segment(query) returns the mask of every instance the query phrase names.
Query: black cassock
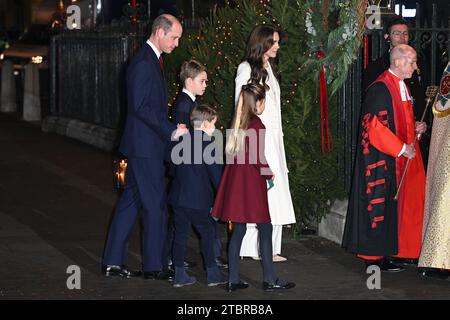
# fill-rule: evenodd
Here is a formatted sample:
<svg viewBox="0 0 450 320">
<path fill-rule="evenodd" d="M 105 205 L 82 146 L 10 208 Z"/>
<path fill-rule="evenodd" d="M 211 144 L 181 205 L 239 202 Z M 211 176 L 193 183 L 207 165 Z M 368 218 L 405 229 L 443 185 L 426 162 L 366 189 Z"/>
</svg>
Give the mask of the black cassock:
<svg viewBox="0 0 450 320">
<path fill-rule="evenodd" d="M 395 127 L 391 96 L 387 87 L 384 83 L 378 82 L 369 87 L 362 107 L 359 133 L 357 137 L 357 149 L 351 190 L 342 245 L 348 252 L 371 256 L 391 256 L 397 254 L 398 249 L 397 210 L 397 202 L 393 199 L 396 191 L 396 169 L 395 158 L 379 151 L 369 144 L 367 130 L 368 125 L 373 116 L 377 116 L 379 121 L 388 125 L 390 130 L 395 134 Z M 382 219 L 383 223 L 377 224 L 375 228 L 373 224 Z M 377 201 L 384 198 L 383 202 Z"/>
</svg>

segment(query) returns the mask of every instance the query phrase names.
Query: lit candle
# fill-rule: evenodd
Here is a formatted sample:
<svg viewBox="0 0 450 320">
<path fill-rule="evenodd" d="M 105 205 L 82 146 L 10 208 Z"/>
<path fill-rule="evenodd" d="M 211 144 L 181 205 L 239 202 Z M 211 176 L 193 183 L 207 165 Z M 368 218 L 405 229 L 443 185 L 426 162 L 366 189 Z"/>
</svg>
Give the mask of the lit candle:
<svg viewBox="0 0 450 320">
<path fill-rule="evenodd" d="M 118 188 L 120 188 L 120 175 L 118 171 L 116 171 L 115 174 L 116 179 L 115 183 L 115 187 Z"/>
<path fill-rule="evenodd" d="M 120 183 L 123 188 L 124 185 L 125 178 L 127 163 L 124 161 L 126 160 L 121 160 L 119 167 L 120 177 Z"/>
</svg>

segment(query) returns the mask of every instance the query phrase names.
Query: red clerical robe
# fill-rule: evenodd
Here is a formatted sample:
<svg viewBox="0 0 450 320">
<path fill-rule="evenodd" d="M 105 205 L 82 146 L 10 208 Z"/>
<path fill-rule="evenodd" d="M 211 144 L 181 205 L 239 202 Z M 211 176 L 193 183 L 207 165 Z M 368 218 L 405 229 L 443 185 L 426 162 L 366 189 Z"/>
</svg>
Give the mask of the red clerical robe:
<svg viewBox="0 0 450 320">
<path fill-rule="evenodd" d="M 360 133 L 361 141 L 358 147 L 352 188 L 347 215 L 343 241 L 343 247 L 365 259 L 378 259 L 385 256 L 394 256 L 402 258 L 416 258 L 420 255 L 422 232 L 425 184 L 425 173 L 418 143 L 415 144 L 416 155 L 410 162 L 397 201 L 393 200 L 408 158 L 402 156 L 398 157 L 404 144 L 411 144 L 415 136 L 415 124 L 411 100 L 409 100 L 409 93 L 406 88 L 402 93 L 400 85 L 400 79 L 387 70 L 372 84 L 367 93 L 362 112 L 362 120 Z"/>
</svg>

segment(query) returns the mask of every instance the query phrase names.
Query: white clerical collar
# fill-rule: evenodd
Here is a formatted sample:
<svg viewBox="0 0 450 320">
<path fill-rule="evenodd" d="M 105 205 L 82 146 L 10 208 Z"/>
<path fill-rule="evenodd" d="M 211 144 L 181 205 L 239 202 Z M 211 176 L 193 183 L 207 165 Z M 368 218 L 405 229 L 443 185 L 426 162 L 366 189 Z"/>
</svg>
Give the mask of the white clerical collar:
<svg viewBox="0 0 450 320">
<path fill-rule="evenodd" d="M 193 102 L 195 102 L 196 98 L 195 95 L 194 95 L 189 91 L 187 89 L 183 88 L 182 91 L 183 92 L 185 93 L 190 97 Z"/>
<path fill-rule="evenodd" d="M 147 43 L 152 49 L 156 55 L 158 59 L 159 59 L 159 58 L 161 54 L 154 44 L 149 40 L 146 41 Z"/>
<path fill-rule="evenodd" d="M 390 69 L 389 68 L 389 72 L 399 79 L 399 84 L 401 97 L 402 101 L 410 101 L 412 100 L 408 92 L 407 86 L 406 85 L 404 81 L 400 79 L 397 74 L 396 74 Z"/>
</svg>

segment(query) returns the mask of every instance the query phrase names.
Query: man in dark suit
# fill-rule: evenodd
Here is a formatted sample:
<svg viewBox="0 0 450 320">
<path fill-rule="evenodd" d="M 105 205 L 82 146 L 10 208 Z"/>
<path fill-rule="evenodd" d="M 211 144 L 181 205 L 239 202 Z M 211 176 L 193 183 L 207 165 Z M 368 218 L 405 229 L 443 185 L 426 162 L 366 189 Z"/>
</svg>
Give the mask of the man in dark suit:
<svg viewBox="0 0 450 320">
<path fill-rule="evenodd" d="M 164 249 L 167 229 L 164 166 L 165 153 L 171 138 L 176 139 L 181 135 L 188 132 L 185 126 L 170 123 L 167 117 L 167 89 L 164 75 L 161 53 L 169 54 L 178 46 L 178 42 L 182 34 L 182 27 L 179 21 L 173 16 L 165 14 L 155 19 L 153 23 L 151 36 L 131 61 L 127 71 L 127 84 L 128 106 L 127 119 L 119 150 L 128 158 L 128 163 L 123 194 L 118 202 L 115 214 L 111 223 L 104 253 L 102 271 L 107 276 L 114 276 L 131 277 L 140 275 L 140 272 L 131 271 L 125 265 L 128 240 L 140 210 L 143 215 L 142 250 L 143 254 L 142 267 L 145 279 L 169 279 L 171 275 L 163 271 Z"/>
<path fill-rule="evenodd" d="M 215 260 L 214 248 L 215 234 L 214 226 L 212 225 L 210 212 L 214 202 L 214 191 L 219 187 L 222 171 L 221 159 L 216 159 L 215 147 L 212 143 L 212 135 L 215 129 L 215 123 L 217 119 L 217 111 L 212 107 L 205 105 L 194 107 L 190 116 L 193 129 L 190 130 L 190 135 L 184 136 L 182 141 L 172 150 L 172 159 L 175 165 L 174 180 L 169 195 L 169 202 L 172 206 L 174 211 L 174 223 L 175 229 L 173 251 L 173 262 L 175 269 L 174 287 L 179 287 L 195 283 L 196 279 L 187 274 L 184 267 L 185 248 L 192 224 L 200 234 L 202 251 L 206 267 L 208 287 L 227 283 L 227 277 L 221 273 Z"/>
</svg>

